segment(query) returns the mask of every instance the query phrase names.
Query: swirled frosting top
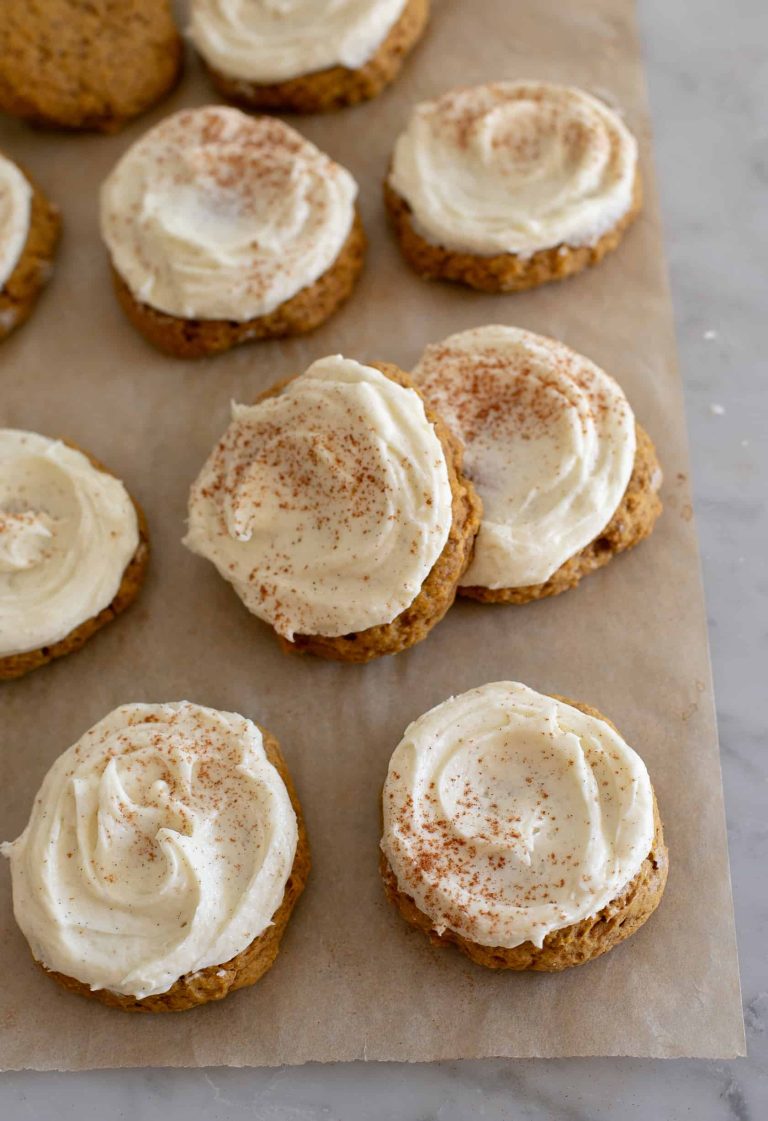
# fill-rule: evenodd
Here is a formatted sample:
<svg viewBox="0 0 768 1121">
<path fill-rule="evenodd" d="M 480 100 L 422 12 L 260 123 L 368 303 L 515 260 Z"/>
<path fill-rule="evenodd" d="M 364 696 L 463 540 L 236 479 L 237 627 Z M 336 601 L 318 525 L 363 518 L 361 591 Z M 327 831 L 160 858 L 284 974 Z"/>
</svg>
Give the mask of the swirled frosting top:
<svg viewBox="0 0 768 1121">
<path fill-rule="evenodd" d="M 292 128 L 272 116 L 251 117 L 233 108 L 214 106 L 181 111 L 161 121 L 128 149 L 105 181 L 101 191 L 101 227 L 114 267 L 137 301 L 175 317 L 245 321 L 267 314 L 318 279 L 334 263 L 352 228 L 357 185 L 350 174 Z"/>
<path fill-rule="evenodd" d="M 405 7 L 406 0 L 192 0 L 190 34 L 199 52 L 210 66 L 225 76 L 260 83 L 277 83 L 337 66 L 358 70 L 374 55 Z"/>
<path fill-rule="evenodd" d="M 483 500 L 483 518 L 472 561 L 461 582 L 465 585 L 498 589 L 545 583 L 562 564 L 596 538 L 611 520 L 622 499 L 633 470 L 636 442 L 634 415 L 622 390 L 608 374 L 563 344 L 515 327 L 492 325 L 463 331 L 427 348 L 412 374 L 425 396 L 465 444 L 464 468 Z"/>
<path fill-rule="evenodd" d="M 259 728 L 242 716 L 184 702 L 161 704 L 126 704 L 114 710 L 57 759 L 43 781 L 24 833 L 2 849 L 11 862 L 15 915 L 37 961 L 91 986 L 141 998 L 167 991 L 180 976 L 229 961 L 265 930 L 281 902 L 294 859 L 298 834 L 295 814 L 281 776 L 267 758 Z"/>
<path fill-rule="evenodd" d="M 617 113 L 595 97 L 579 89 L 540 82 L 519 81 L 460 88 L 417 106 L 395 146 L 389 182 L 410 207 L 415 228 L 426 240 L 451 250 L 483 256 L 513 253 L 524 257 L 558 245 L 578 246 L 594 244 L 626 215 L 632 204 L 637 167 L 637 143 Z"/>
<path fill-rule="evenodd" d="M 512 948 L 529 941 L 540 948 L 547 935 L 598 913 L 637 875 L 652 846 L 654 830 L 653 791 L 644 763 L 610 725 L 565 703 L 514 682 L 495 682 L 448 699 L 410 725 L 392 757 L 383 793 L 384 828 L 381 846 L 401 891 L 411 896 L 439 932 L 449 929 L 480 945 Z"/>
<path fill-rule="evenodd" d="M 233 405 L 232 422 L 204 466 L 190 493 L 187 547 L 212 561 L 250 610 L 290 640 L 295 634 L 340 636 L 390 622 L 413 602 L 448 538 L 452 520 L 452 493 L 444 451 L 417 391 L 399 385 L 378 370 L 337 355 L 318 360 L 280 392 L 253 405 Z"/>
<path fill-rule="evenodd" d="M 122 482 L 110 474 L 95 467 L 83 453 L 56 440 L 34 433 L 11 429 L 0 429 L 0 657 L 25 652 L 56 643 L 108 605 L 118 592 L 125 570 L 139 545 L 137 512 Z"/>
</svg>

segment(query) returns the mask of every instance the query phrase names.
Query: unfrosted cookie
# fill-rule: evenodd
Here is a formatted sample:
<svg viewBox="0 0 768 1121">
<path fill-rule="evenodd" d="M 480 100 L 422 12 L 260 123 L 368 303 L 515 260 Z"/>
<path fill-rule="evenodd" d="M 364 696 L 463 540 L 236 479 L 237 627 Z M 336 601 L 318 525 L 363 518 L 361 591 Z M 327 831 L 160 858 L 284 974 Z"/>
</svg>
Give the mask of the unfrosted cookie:
<svg viewBox="0 0 768 1121">
<path fill-rule="evenodd" d="M 149 555 L 148 533 L 143 513 L 121 482 L 97 461 L 71 445 L 35 433 L 0 428 L 0 680 L 16 678 L 82 646 L 96 632 L 132 604 L 143 582 Z"/>
<path fill-rule="evenodd" d="M 29 318 L 40 292 L 50 277 L 53 258 L 59 236 L 60 220 L 58 208 L 48 200 L 29 175 L 0 152 L 0 341 Z"/>
<path fill-rule="evenodd" d="M 600 261 L 617 243 L 642 206 L 636 141 L 616 112 L 583 90 L 540 82 L 498 82 L 455 90 L 417 106 L 397 142 L 385 186 L 385 201 L 405 258 L 424 277 L 457 281 L 490 292 L 519 290 L 566 277 Z"/>
<path fill-rule="evenodd" d="M 631 935 L 647 920 L 659 904 L 667 878 L 668 856 L 654 792 L 644 763 L 607 718 L 587 705 L 541 694 L 519 683 L 499 681 L 451 698 L 412 723 L 392 757 L 384 787 L 381 869 L 387 896 L 404 918 L 438 945 L 453 944 L 474 961 L 491 969 L 559 971 L 594 959 Z"/>
<path fill-rule="evenodd" d="M 11 863 L 15 917 L 39 966 L 64 988 L 122 1010 L 138 1012 L 180 1012 L 256 982 L 274 964 L 285 928 L 308 875 L 310 857 L 300 806 L 277 741 L 245 717 L 184 702 L 122 705 L 98 723 L 56 761 L 43 782 L 26 829 L 15 842 L 2 846 Z M 76 797 L 63 797 L 76 784 Z"/>
<path fill-rule="evenodd" d="M 245 341 L 306 333 L 325 321 L 350 295 L 364 263 L 365 237 L 356 207 L 357 186 L 351 175 L 288 125 L 271 117 L 250 117 L 231 107 L 208 107 L 178 112 L 150 130 L 126 152 L 104 183 L 101 194 L 101 230 L 110 255 L 117 296 L 130 321 L 158 348 L 177 357 L 191 358 L 217 353 Z"/>
<path fill-rule="evenodd" d="M 0 109 L 34 123 L 77 129 L 93 129 L 110 132 L 155 103 L 173 86 L 179 74 L 182 58 L 182 44 L 167 0 L 5 0 L 0 6 Z"/>
<path fill-rule="evenodd" d="M 422 392 L 465 446 L 465 470 L 483 500 L 483 518 L 471 565 L 461 580 L 460 594 L 487 602 L 519 604 L 560 593 L 576 585 L 581 578 L 648 537 L 662 508 L 658 492 L 663 477 L 650 438 L 636 422 L 632 410 L 617 382 L 585 357 L 556 341 L 519 328 L 493 325 L 463 331 L 427 348 L 412 374 Z"/>
<path fill-rule="evenodd" d="M 190 493 L 187 547 L 212 561 L 252 613 L 272 625 L 287 650 L 358 663 L 403 650 L 424 638 L 453 603 L 458 582 L 470 558 L 481 510 L 476 495 L 461 473 L 461 449 L 400 369 L 390 365 L 367 366 L 335 355 L 315 362 L 303 375 L 274 388 L 254 405 L 234 405 L 231 425 L 209 457 Z"/>
<path fill-rule="evenodd" d="M 265 0 L 192 0 L 190 34 L 217 90 L 226 98 L 247 107 L 310 113 L 345 107 L 376 96 L 397 77 L 405 59 L 422 35 L 429 17 L 429 0 L 339 0 L 331 5 L 325 0 L 303 0 L 278 6 Z"/>
</svg>

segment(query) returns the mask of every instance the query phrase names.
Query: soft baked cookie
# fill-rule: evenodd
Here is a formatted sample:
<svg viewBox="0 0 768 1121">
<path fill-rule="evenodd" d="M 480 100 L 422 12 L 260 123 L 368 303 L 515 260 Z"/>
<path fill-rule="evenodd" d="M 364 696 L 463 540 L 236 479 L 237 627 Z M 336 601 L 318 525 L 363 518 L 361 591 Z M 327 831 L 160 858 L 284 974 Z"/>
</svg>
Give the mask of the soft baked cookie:
<svg viewBox="0 0 768 1121">
<path fill-rule="evenodd" d="M 391 760 L 384 788 L 381 870 L 387 897 L 407 921 L 425 933 L 436 946 L 452 944 L 477 963 L 493 969 L 559 971 L 598 957 L 634 933 L 658 907 L 667 878 L 668 856 L 654 792 L 644 763 L 606 718 L 588 705 L 540 694 L 519 683 L 499 681 L 449 699 L 411 724 Z"/>
<path fill-rule="evenodd" d="M 405 259 L 424 277 L 457 281 L 488 292 L 521 290 L 566 277 L 600 261 L 617 243 L 642 206 L 636 141 L 618 114 L 597 98 L 575 88 L 522 80 L 457 89 L 417 106 L 396 144 L 385 188 L 385 201 Z"/>
<path fill-rule="evenodd" d="M 284 931 L 310 870 L 309 848 L 299 803 L 277 740 L 244 717 L 184 702 L 122 705 L 98 723 L 56 761 L 44 780 L 25 831 L 15 842 L 2 846 L 11 863 L 15 917 L 39 966 L 64 988 L 126 1011 L 165 1012 L 185 1010 L 256 982 L 274 963 Z"/>
<path fill-rule="evenodd" d="M 638 423 L 620 386 L 592 362 L 557 341 L 511 326 L 492 325 L 464 331 L 427 347 L 412 375 L 426 398 L 465 446 L 465 470 L 483 499 L 483 518 L 472 562 L 461 581 L 460 594 L 486 602 L 519 604 L 563 592 L 622 552 L 649 536 L 662 509 L 658 492 L 663 478 L 651 439 Z"/>
<path fill-rule="evenodd" d="M 48 200 L 29 175 L 0 152 L 0 341 L 29 317 L 40 293 L 50 276 L 60 228 L 59 209 Z"/>
<path fill-rule="evenodd" d="M 6 0 L 0 7 L 0 109 L 35 124 L 111 132 L 158 101 L 175 84 L 181 68 L 182 44 L 171 14 L 169 0 Z"/>
<path fill-rule="evenodd" d="M 337 355 L 317 361 L 302 375 L 269 391 L 254 405 L 233 405 L 232 423 L 211 454 L 191 490 L 186 546 L 213 563 L 252 613 L 272 625 L 287 650 L 357 663 L 400 651 L 423 639 L 452 605 L 459 579 L 468 564 L 480 516 L 480 503 L 462 474 L 460 448 L 403 373 L 392 365 L 363 365 Z"/>
<path fill-rule="evenodd" d="M 117 296 L 130 321 L 158 348 L 177 357 L 194 358 L 219 352 L 245 341 L 306 333 L 325 321 L 350 295 L 364 263 L 365 237 L 356 207 L 357 185 L 350 174 L 282 121 L 266 116 L 253 118 L 229 107 L 207 107 L 177 112 L 150 130 L 125 153 L 103 185 L 101 195 L 101 230 L 111 258 Z"/>
<path fill-rule="evenodd" d="M 266 0 L 192 0 L 190 34 L 219 94 L 246 107 L 309 113 L 345 107 L 376 96 L 397 77 L 405 59 L 421 37 L 429 18 L 429 0 L 338 0 L 333 5 L 324 0 L 295 0 L 277 8 Z"/>
<path fill-rule="evenodd" d="M 16 678 L 82 646 L 96 632 L 131 605 L 143 583 L 149 555 L 148 532 L 143 512 L 121 482 L 96 460 L 75 447 L 35 433 L 0 428 L 0 680 Z"/>
</svg>

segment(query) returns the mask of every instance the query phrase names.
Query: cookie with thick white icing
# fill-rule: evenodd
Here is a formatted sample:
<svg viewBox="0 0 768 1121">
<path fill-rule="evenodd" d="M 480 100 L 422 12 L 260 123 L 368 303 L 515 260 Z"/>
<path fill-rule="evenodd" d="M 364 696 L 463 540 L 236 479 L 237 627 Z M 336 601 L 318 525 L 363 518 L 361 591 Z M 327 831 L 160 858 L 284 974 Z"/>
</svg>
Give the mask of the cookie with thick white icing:
<svg viewBox="0 0 768 1121">
<path fill-rule="evenodd" d="M 277 5 L 267 0 L 192 0 L 190 34 L 219 94 L 245 107 L 310 113 L 342 108 L 376 96 L 397 77 L 404 61 L 424 33 L 429 15 L 429 0 L 298 0 L 288 0 Z"/>
<path fill-rule="evenodd" d="M 82 646 L 96 632 L 131 605 L 143 584 L 149 553 L 148 531 L 143 513 L 122 482 L 99 463 L 72 445 L 27 431 L 0 428 L 0 680 L 18 677 Z"/>
<path fill-rule="evenodd" d="M 668 856 L 653 788 L 644 763 L 605 716 L 587 705 L 543 695 L 517 682 L 496 682 L 451 698 L 412 722 L 392 757 L 384 787 L 381 868 L 387 896 L 407 921 L 425 933 L 436 946 L 452 944 L 477 963 L 493 969 L 559 971 L 601 955 L 635 932 L 658 907 L 667 878 Z"/>
<path fill-rule="evenodd" d="M 128 149 L 103 184 L 101 192 L 101 230 L 110 258 L 118 298 L 130 320 L 155 346 L 178 357 L 197 357 L 222 351 L 244 341 L 305 333 L 326 320 L 350 295 L 363 265 L 365 238 L 356 206 L 357 186 L 351 174 L 284 122 L 271 117 L 250 117 L 233 108 L 213 106 L 181 111 L 163 120 Z"/>
<path fill-rule="evenodd" d="M 618 242 L 641 208 L 641 189 L 636 140 L 615 110 L 581 89 L 541 82 L 518 81 L 459 88 L 416 106 L 396 144 L 385 186 L 385 200 L 404 255 L 417 272 L 426 277 L 458 281 L 486 291 L 515 291 L 563 278 L 599 262 Z"/>
<path fill-rule="evenodd" d="M 43 288 L 51 276 L 60 227 L 59 211 L 26 172 L 6 156 L 0 153 L 0 341 L 29 318 Z"/>
<path fill-rule="evenodd" d="M 651 439 L 637 422 L 625 394 L 615 380 L 588 359 L 557 341 L 512 326 L 490 325 L 464 331 L 426 348 L 412 375 L 422 392 L 465 446 L 465 467 L 484 503 L 484 514 L 471 566 L 462 578 L 460 593 L 486 602 L 522 603 L 560 593 L 576 585 L 585 576 L 649 536 L 662 509 L 658 492 L 663 478 Z"/>
<path fill-rule="evenodd" d="M 11 864 L 15 916 L 37 963 L 65 989 L 127 1011 L 150 1012 L 180 1011 L 224 996 L 256 981 L 274 964 L 285 929 L 309 872 L 309 852 L 301 809 L 277 741 L 245 717 L 185 702 L 158 704 L 126 704 L 109 713 L 57 759 L 43 781 L 26 828 L 17 840 L 2 847 Z"/>
<path fill-rule="evenodd" d="M 393 365 L 369 366 L 335 355 L 314 362 L 304 374 L 274 388 L 253 405 L 234 405 L 230 426 L 214 448 L 190 491 L 186 546 L 212 562 L 252 613 L 272 626 L 286 649 L 360 663 L 405 649 L 424 638 L 453 604 L 457 585 L 469 561 L 480 517 L 480 503 L 461 471 L 461 449 L 420 396 L 410 379 Z"/>
</svg>

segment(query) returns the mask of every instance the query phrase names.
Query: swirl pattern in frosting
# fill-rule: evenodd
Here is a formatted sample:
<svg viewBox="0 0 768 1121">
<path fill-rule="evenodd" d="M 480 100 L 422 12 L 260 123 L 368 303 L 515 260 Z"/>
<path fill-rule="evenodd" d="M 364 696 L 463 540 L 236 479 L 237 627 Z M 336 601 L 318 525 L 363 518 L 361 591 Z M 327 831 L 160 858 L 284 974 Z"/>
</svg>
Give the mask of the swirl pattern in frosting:
<svg viewBox="0 0 768 1121">
<path fill-rule="evenodd" d="M 267 314 L 319 278 L 334 263 L 352 228 L 357 187 L 352 175 L 289 126 L 271 116 L 251 117 L 232 108 L 214 106 L 180 111 L 162 121 L 130 147 L 103 184 L 101 194 L 101 229 L 115 269 L 137 300 L 167 314 L 188 319 L 224 319 L 241 322 Z"/>
<path fill-rule="evenodd" d="M 452 494 L 446 461 L 440 441 L 416 391 L 397 384 L 378 370 L 338 356 L 320 359 L 279 393 L 251 406 L 235 405 L 230 426 L 210 456 L 190 492 L 187 547 L 212 561 L 252 612 L 269 623 L 289 641 L 295 634 L 340 636 L 390 622 L 413 602 L 448 539 L 452 518 Z"/>
<path fill-rule="evenodd" d="M 602 101 L 577 88 L 538 82 L 500 82 L 450 91 L 436 100 L 418 104 L 395 146 L 389 184 L 411 207 L 413 224 L 422 237 L 449 250 L 483 256 L 511 253 L 524 257 L 561 245 L 574 247 L 594 244 L 620 221 L 631 208 L 637 170 L 637 143 L 619 116 Z"/>
<path fill-rule="evenodd" d="M 0 289 L 4 286 L 18 264 L 29 234 L 32 198 L 33 193 L 31 185 L 17 165 L 0 153 Z"/>
<path fill-rule="evenodd" d="M 136 510 L 122 482 L 107 472 L 97 469 L 81 451 L 36 433 L 0 428 L 0 657 L 38 649 L 59 641 L 111 603 L 119 589 L 125 571 L 140 542 Z"/>
<path fill-rule="evenodd" d="M 192 0 L 190 34 L 200 54 L 211 67 L 226 76 L 261 83 L 281 82 L 339 65 L 351 69 L 359 69 L 373 56 L 404 9 L 406 0 Z"/>
<path fill-rule="evenodd" d="M 180 976 L 231 960 L 265 930 L 281 902 L 294 859 L 298 834 L 296 816 L 283 780 L 267 758 L 259 728 L 242 716 L 184 702 L 161 704 L 126 704 L 114 710 L 57 759 L 45 778 L 24 833 L 2 849 L 11 861 L 15 915 L 37 961 L 93 987 L 142 998 L 167 991 Z"/>
<path fill-rule="evenodd" d="M 598 913 L 637 875 L 652 846 L 654 827 L 653 791 L 644 763 L 610 725 L 567 704 L 515 682 L 497 682 L 449 699 L 411 724 L 391 759 L 383 795 L 384 828 L 381 846 L 401 891 L 411 896 L 439 933 L 447 928 L 480 945 L 513 948 L 528 941 L 541 948 L 546 935 Z"/>
<path fill-rule="evenodd" d="M 544 584 L 562 564 L 594 540 L 609 523 L 623 497 L 633 469 L 636 444 L 634 415 L 618 383 L 587 359 L 558 342 L 518 328 L 492 325 L 461 332 L 427 348 L 412 374 L 423 394 L 465 444 L 464 469 L 482 498 L 484 513 L 472 561 L 460 584 L 495 589 Z"/>
</svg>

